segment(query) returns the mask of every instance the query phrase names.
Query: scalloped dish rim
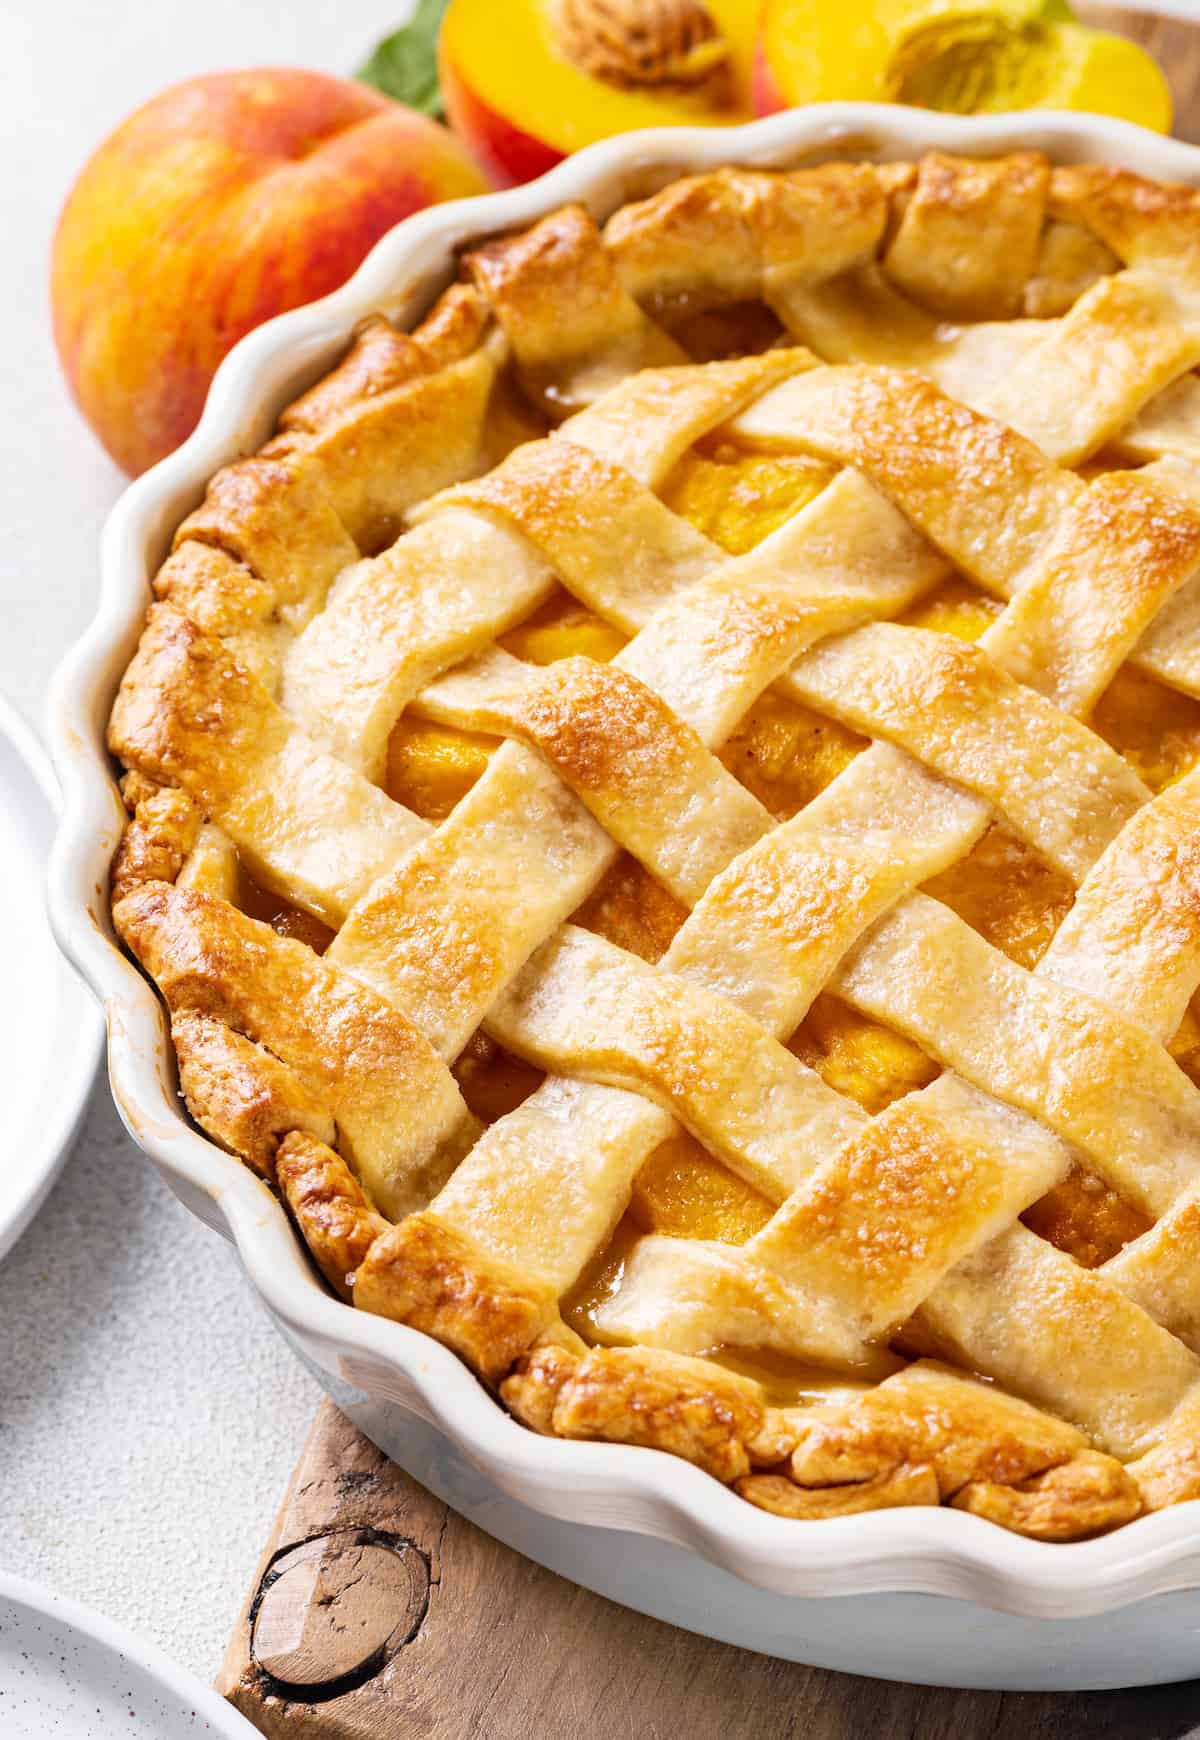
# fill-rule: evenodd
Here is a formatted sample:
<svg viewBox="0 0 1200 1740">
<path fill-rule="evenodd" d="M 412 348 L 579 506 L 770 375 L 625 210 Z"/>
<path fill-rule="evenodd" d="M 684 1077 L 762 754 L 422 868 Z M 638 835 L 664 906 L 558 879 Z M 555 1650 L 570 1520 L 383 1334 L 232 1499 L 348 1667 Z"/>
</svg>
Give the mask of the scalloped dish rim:
<svg viewBox="0 0 1200 1740">
<path fill-rule="evenodd" d="M 103 735 L 109 706 L 143 623 L 149 579 L 174 528 L 217 468 L 262 441 L 280 407 L 327 367 L 359 318 L 382 307 L 402 325 L 414 321 L 448 277 L 454 251 L 466 241 L 529 223 L 569 200 L 583 200 L 603 215 L 628 197 L 632 178 L 662 168 L 684 173 L 729 162 L 767 166 L 838 156 L 906 157 L 930 148 L 985 153 L 1018 147 L 1041 148 L 1058 161 L 1113 161 L 1155 177 L 1200 184 L 1200 149 L 1095 116 L 1036 111 L 975 120 L 875 104 L 823 104 L 731 128 L 665 128 L 623 135 L 586 148 L 532 184 L 427 209 L 390 230 L 342 289 L 255 329 L 222 362 L 198 427 L 182 447 L 126 489 L 109 516 L 102 540 L 102 583 L 97 614 L 54 673 L 46 718 L 64 804 L 49 871 L 49 915 L 60 946 L 105 1006 L 112 1092 L 128 1130 L 189 1208 L 230 1237 L 265 1304 L 325 1367 L 431 1421 L 492 1483 L 538 1512 L 573 1523 L 641 1532 L 694 1551 L 755 1586 L 789 1597 L 915 1592 L 953 1597 L 1029 1617 L 1082 1618 L 1200 1584 L 1200 1501 L 1178 1505 L 1088 1542 L 1049 1546 L 953 1509 L 888 1510 L 825 1521 L 789 1521 L 755 1509 L 698 1468 L 658 1451 L 538 1436 L 512 1419 L 452 1353 L 422 1333 L 344 1305 L 324 1292 L 279 1204 L 255 1175 L 193 1128 L 184 1113 L 158 994 L 115 943 L 108 914 L 107 873 L 124 816 Z"/>
</svg>

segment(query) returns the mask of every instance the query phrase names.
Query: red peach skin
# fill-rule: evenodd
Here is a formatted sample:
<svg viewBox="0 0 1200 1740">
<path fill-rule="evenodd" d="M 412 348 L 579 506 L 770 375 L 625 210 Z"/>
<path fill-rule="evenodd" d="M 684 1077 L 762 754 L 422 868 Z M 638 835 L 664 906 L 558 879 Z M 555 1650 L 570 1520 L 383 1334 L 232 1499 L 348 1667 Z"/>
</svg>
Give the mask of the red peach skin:
<svg viewBox="0 0 1200 1740">
<path fill-rule="evenodd" d="M 307 70 L 247 69 L 195 78 L 164 92 L 125 121 L 89 160 L 66 201 L 54 240 L 51 280 L 54 332 L 62 365 L 81 410 L 112 457 L 129 473 L 138 473 L 177 447 L 197 423 L 211 377 L 228 349 L 249 330 L 282 311 L 323 296 L 346 280 L 378 239 L 403 217 L 436 201 L 486 191 L 487 183 L 460 143 L 444 128 L 363 85 Z"/>
</svg>

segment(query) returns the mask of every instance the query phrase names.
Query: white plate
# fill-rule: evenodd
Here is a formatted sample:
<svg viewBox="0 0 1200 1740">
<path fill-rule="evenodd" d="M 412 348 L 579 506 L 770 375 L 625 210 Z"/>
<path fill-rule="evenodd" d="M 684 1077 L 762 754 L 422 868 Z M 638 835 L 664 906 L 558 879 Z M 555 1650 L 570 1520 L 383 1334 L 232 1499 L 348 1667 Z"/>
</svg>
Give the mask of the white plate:
<svg viewBox="0 0 1200 1740">
<path fill-rule="evenodd" d="M 261 1740 L 257 1730 L 211 1689 L 172 1664 L 158 1649 L 72 1601 L 0 1571 L 0 1732 L 6 1740 Z"/>
<path fill-rule="evenodd" d="M 44 878 L 59 805 L 57 788 L 49 761 L 30 729 L 7 702 L 0 698 L 0 910 L 3 914 L 6 994 L 0 1001 L 0 1258 L 11 1247 L 37 1211 L 65 1159 L 94 1078 L 103 1038 L 103 1023 L 93 998 L 56 948 L 44 908 Z"/>
</svg>

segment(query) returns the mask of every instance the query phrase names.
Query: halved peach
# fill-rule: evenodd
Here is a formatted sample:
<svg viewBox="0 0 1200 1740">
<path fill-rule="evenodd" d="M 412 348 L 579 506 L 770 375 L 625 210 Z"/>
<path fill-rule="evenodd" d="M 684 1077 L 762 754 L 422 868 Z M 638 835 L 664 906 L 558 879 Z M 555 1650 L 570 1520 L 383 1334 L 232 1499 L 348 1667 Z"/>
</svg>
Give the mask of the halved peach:
<svg viewBox="0 0 1200 1740">
<path fill-rule="evenodd" d="M 1121 117 L 1165 133 L 1171 125 L 1171 100 L 1164 75 L 1146 51 L 1128 40 L 1076 23 L 1063 0 L 988 0 L 986 5 L 960 0 L 764 0 L 753 64 L 753 101 L 759 114 L 809 102 L 840 99 L 891 101 L 959 113 L 992 113 L 1039 107 L 1093 111 Z"/>
<path fill-rule="evenodd" d="M 540 174 L 582 145 L 634 128 L 691 123 L 727 124 L 749 119 L 755 8 L 742 0 L 555 0 L 508 0 L 501 23 L 493 0 L 451 0 L 439 36 L 439 73 L 444 102 L 453 126 L 494 180 L 511 186 Z"/>
</svg>

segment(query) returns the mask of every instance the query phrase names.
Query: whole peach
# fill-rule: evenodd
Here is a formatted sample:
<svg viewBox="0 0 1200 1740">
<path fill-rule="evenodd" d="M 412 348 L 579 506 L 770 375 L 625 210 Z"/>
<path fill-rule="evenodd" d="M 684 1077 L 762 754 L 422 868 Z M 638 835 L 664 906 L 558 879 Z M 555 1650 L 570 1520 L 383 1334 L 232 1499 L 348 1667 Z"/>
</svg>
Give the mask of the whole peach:
<svg viewBox="0 0 1200 1740">
<path fill-rule="evenodd" d="M 215 367 L 238 339 L 267 318 L 330 292 L 350 275 L 379 237 L 403 217 L 436 201 L 486 191 L 487 181 L 448 130 L 363 85 L 314 72 L 287 68 L 242 70 L 195 78 L 167 90 L 123 122 L 88 162 L 66 201 L 56 232 L 50 269 L 54 333 L 63 368 L 81 410 L 112 457 L 130 473 L 140 472 L 176 447 L 196 425 Z"/>
</svg>

